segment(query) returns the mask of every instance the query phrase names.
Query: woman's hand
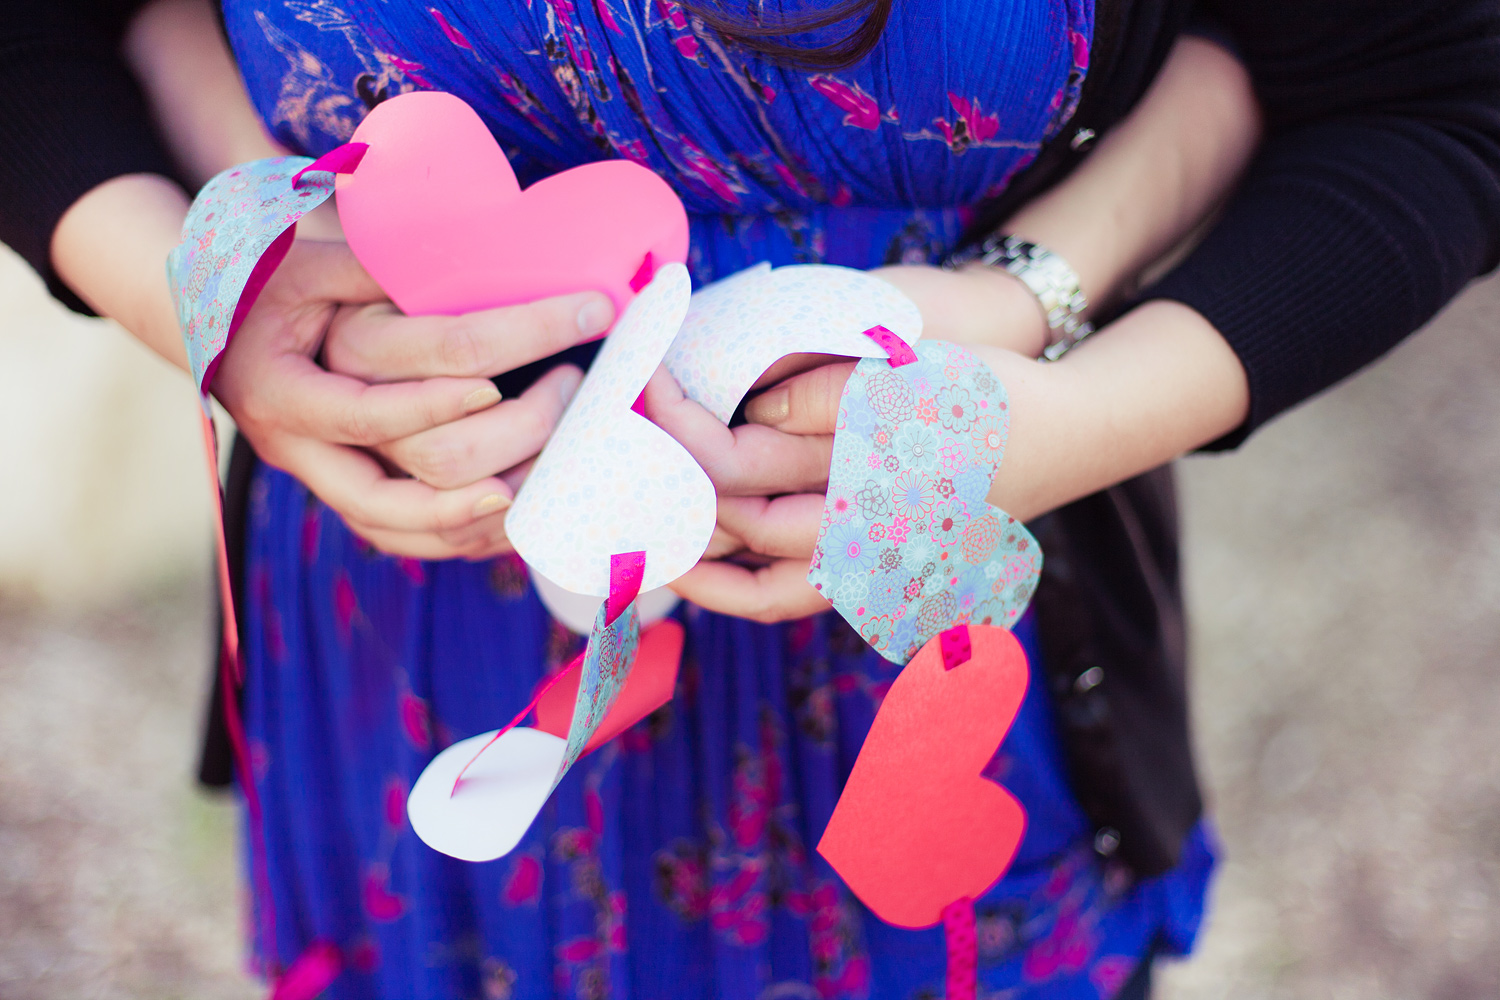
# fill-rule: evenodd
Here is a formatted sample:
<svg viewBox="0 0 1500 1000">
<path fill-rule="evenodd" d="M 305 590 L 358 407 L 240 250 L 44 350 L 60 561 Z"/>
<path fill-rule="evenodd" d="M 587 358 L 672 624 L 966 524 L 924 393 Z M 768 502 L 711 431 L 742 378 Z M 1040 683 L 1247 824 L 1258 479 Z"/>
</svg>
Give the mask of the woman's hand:
<svg viewBox="0 0 1500 1000">
<path fill-rule="evenodd" d="M 1157 466 L 1234 429 L 1245 419 L 1249 399 L 1244 370 L 1228 344 L 1202 316 L 1178 302 L 1154 301 L 1137 308 L 1054 364 L 1042 364 L 1014 352 L 981 346 L 970 348 L 998 377 L 1007 390 L 1011 423 L 1007 449 L 987 500 L 1022 521 Z M 689 400 L 662 371 L 647 388 L 647 415 L 685 445 L 709 474 L 720 494 L 719 527 L 705 560 L 671 586 L 685 598 L 713 611 L 769 622 L 804 616 L 828 606 L 805 579 L 819 529 L 839 405 L 852 364 L 845 361 L 796 375 L 749 401 L 746 425 L 730 430 Z"/>
<path fill-rule="evenodd" d="M 516 399 L 503 401 L 488 377 L 550 355 L 605 330 L 614 317 L 607 297 L 590 292 L 455 317 L 405 317 L 396 312 L 344 244 L 298 241 L 261 294 L 223 356 L 211 388 L 264 460 L 296 476 L 373 546 L 392 554 L 428 559 L 485 558 L 508 550 L 503 521 L 522 467 L 541 449 L 582 378 L 570 365 L 554 370 Z M 332 371 L 326 371 L 314 361 L 321 348 Z M 410 473 L 413 478 L 390 474 L 388 467 Z"/>
<path fill-rule="evenodd" d="M 1039 357 L 1049 342 L 1046 319 L 1035 296 L 1021 281 L 999 267 L 971 264 L 954 271 L 923 265 L 903 265 L 883 267 L 870 272 L 901 289 L 918 307 L 923 318 L 923 339 L 974 345 L 985 345 L 1006 349 L 1031 358 Z"/>
</svg>

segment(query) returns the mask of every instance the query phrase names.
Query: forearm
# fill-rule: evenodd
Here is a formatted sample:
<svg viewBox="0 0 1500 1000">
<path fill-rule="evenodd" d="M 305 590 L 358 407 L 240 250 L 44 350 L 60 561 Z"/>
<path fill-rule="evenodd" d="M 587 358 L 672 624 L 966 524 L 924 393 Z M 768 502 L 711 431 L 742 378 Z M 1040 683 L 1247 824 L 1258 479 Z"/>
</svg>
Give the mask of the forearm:
<svg viewBox="0 0 1500 1000">
<path fill-rule="evenodd" d="M 1214 43 L 1190 37 L 1179 40 L 1156 82 L 1136 110 L 1108 135 L 1093 154 L 1068 177 L 1007 220 L 1001 230 L 1055 251 L 1074 268 L 1093 311 L 1132 290 L 1141 271 L 1183 240 L 1235 183 L 1254 149 L 1260 130 L 1260 115 L 1243 66 Z M 898 282 L 916 297 L 941 335 L 964 343 L 1002 346 L 1036 357 L 1049 341 L 1045 322 L 1029 290 L 1001 269 L 972 264 L 960 271 L 967 295 L 922 296 L 921 275 L 898 275 Z"/>
<path fill-rule="evenodd" d="M 143 87 L 157 123 L 187 181 L 196 188 L 219 172 L 239 163 L 286 154 L 266 133 L 246 93 L 238 71 L 208 0 L 154 0 L 134 19 L 124 41 L 124 56 Z"/>
<path fill-rule="evenodd" d="M 1153 301 L 1136 308 L 1057 363 L 1040 364 L 1010 352 L 980 347 L 975 352 L 994 369 L 1009 391 L 1012 426 L 1006 453 L 988 499 L 1022 521 L 1156 467 L 1231 431 L 1244 421 L 1250 401 L 1244 369 L 1228 344 L 1200 314 L 1176 302 Z"/>
<path fill-rule="evenodd" d="M 159 175 L 136 174 L 114 178 L 90 190 L 67 210 L 54 231 L 51 247 L 52 263 L 60 277 L 97 313 L 114 319 L 159 355 L 181 368 L 188 368 L 165 275 L 165 259 L 178 242 L 189 199 L 175 182 Z"/>
<path fill-rule="evenodd" d="M 1218 45 L 1196 37 L 1181 38 L 1141 104 L 1100 142 L 1099 147 L 1068 179 L 1025 206 L 1003 226 L 1005 230 L 1054 250 L 1065 258 L 1079 275 L 1082 287 L 1096 308 L 1131 286 L 1140 272 L 1182 240 L 1228 192 L 1250 159 L 1259 136 L 1260 116 L 1247 73 L 1237 60 Z"/>
</svg>

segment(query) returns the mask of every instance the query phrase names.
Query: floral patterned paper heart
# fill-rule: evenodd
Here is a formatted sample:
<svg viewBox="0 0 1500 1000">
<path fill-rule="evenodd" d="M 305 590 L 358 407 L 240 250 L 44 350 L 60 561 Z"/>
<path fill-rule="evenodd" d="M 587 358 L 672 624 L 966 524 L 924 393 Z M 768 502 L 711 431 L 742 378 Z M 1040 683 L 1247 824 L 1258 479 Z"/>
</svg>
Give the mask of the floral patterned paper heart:
<svg viewBox="0 0 1500 1000">
<path fill-rule="evenodd" d="M 922 341 L 914 345 L 917 361 L 898 366 L 885 359 L 863 359 L 847 383 L 841 400 L 826 504 L 808 579 L 879 654 L 903 665 L 932 637 L 956 624 L 1010 626 L 1029 604 L 1041 566 L 1041 548 L 1025 527 L 986 500 L 1004 450 L 1009 422 L 1006 392 L 996 376 L 970 352 L 954 344 Z"/>
</svg>

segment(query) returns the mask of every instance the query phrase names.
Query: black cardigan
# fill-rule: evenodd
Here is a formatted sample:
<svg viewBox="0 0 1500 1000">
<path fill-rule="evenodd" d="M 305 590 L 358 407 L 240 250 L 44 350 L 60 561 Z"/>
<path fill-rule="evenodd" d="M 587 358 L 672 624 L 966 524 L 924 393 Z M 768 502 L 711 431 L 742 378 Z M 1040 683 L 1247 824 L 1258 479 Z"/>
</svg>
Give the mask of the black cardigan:
<svg viewBox="0 0 1500 1000">
<path fill-rule="evenodd" d="M 1144 297 L 1172 298 L 1196 308 L 1226 337 L 1250 377 L 1251 411 L 1246 423 L 1215 446 L 1232 446 L 1273 416 L 1358 369 L 1421 325 L 1470 280 L 1500 263 L 1500 3 L 1484 0 L 1098 0 L 1090 70 L 1077 116 L 1002 197 L 977 212 L 973 235 L 991 229 L 1020 203 L 1064 177 L 1093 144 L 1075 141 L 1085 128 L 1102 135 L 1135 105 L 1189 18 L 1209 18 L 1247 65 L 1266 116 L 1268 134 L 1246 178 L 1203 243 Z M 1099 830 L 1096 845 L 1146 875 L 1169 868 L 1202 808 L 1190 754 L 1174 510 L 1169 476 L 1157 472 L 1076 502 L 1035 525 L 1048 559 L 1036 599 L 1050 682 L 1076 793 Z M 48 245 L 58 218 L 79 196 L 111 176 L 171 170 L 138 91 L 117 55 L 118 38 L 139 0 L 5 0 L 0 21 L 0 235 L 67 297 L 49 268 Z M 240 508 L 254 457 L 237 447 L 227 510 Z"/>
</svg>

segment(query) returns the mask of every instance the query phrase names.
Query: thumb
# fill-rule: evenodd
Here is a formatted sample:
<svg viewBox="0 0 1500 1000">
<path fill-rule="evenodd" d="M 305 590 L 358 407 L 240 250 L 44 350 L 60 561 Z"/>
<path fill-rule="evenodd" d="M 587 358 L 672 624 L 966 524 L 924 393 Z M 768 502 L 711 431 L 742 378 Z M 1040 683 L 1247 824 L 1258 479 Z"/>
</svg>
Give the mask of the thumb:
<svg viewBox="0 0 1500 1000">
<path fill-rule="evenodd" d="M 772 427 L 785 433 L 807 435 L 831 435 L 835 432 L 843 389 L 855 366 L 852 362 L 822 366 L 792 377 L 752 399 L 746 406 L 747 421 Z"/>
</svg>

